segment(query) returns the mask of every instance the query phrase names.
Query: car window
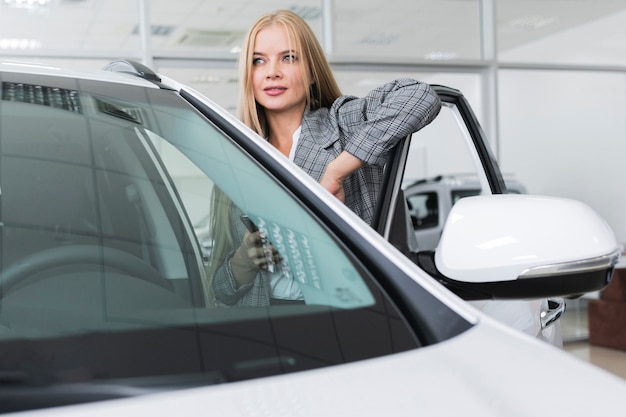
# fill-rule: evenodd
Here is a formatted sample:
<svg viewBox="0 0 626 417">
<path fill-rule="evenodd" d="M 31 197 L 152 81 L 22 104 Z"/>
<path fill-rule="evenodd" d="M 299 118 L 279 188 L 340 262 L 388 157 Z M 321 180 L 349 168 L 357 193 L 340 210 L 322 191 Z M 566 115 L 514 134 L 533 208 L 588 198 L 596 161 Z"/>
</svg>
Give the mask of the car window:
<svg viewBox="0 0 626 417">
<path fill-rule="evenodd" d="M 439 115 L 432 123 L 413 135 L 411 139 L 402 185 L 415 235 L 417 248 L 413 248 L 420 251 L 433 250 L 437 247 L 446 219 L 451 208 L 460 198 L 482 194 L 490 194 L 491 190 L 475 146 L 459 111 L 454 103 L 444 102 Z M 427 203 L 431 204 L 431 208 L 427 207 Z"/>
<path fill-rule="evenodd" d="M 457 107 L 451 103 L 444 102 L 438 117 L 432 123 L 413 135 L 408 155 L 403 181 L 404 186 L 407 187 L 420 181 L 431 181 L 436 179 L 457 178 L 475 178 L 480 184 L 482 188 L 488 188 L 488 184 L 481 164 L 469 133 Z"/>
<path fill-rule="evenodd" d="M 439 200 L 437 192 L 425 192 L 412 194 L 406 197 L 413 227 L 417 230 L 435 227 L 439 224 Z"/>
<path fill-rule="evenodd" d="M 451 196 L 452 206 L 462 198 L 480 195 L 482 190 L 478 189 L 453 189 L 450 194 Z"/>
<path fill-rule="evenodd" d="M 187 385 L 225 382 L 321 367 L 395 353 L 420 346 L 422 342 L 366 268 L 315 217 L 225 134 L 170 91 L 63 78 L 4 76 L 0 114 L 1 260 L 0 269 L 0 369 L 4 375 L 17 375 L 18 383 L 57 384 L 121 379 L 131 384 Z M 292 277 L 304 299 L 298 305 L 231 307 L 212 303 L 213 255 L 222 237 L 234 224 L 241 228 L 239 213 L 248 215 L 283 258 L 274 268 Z M 216 189 L 228 200 L 229 217 L 219 218 L 220 201 L 212 199 Z"/>
</svg>

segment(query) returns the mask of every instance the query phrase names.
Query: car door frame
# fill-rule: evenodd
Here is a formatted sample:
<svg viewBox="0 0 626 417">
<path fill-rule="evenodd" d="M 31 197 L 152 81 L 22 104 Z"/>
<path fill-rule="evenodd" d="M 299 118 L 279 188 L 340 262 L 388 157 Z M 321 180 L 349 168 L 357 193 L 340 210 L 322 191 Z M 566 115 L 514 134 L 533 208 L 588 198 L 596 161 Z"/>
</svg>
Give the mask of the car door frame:
<svg viewBox="0 0 626 417">
<path fill-rule="evenodd" d="M 383 185 L 371 225 L 387 240 L 411 259 L 416 261 L 417 244 L 410 221 L 406 201 L 402 187 L 402 183 L 410 146 L 414 135 L 410 135 L 396 145 L 390 154 L 385 167 Z M 432 85 L 433 90 L 437 93 L 442 103 L 448 103 L 456 107 L 465 125 L 477 154 L 492 194 L 502 194 L 506 192 L 505 182 L 495 157 L 487 143 L 484 132 L 468 101 L 459 90 L 441 85 Z"/>
</svg>

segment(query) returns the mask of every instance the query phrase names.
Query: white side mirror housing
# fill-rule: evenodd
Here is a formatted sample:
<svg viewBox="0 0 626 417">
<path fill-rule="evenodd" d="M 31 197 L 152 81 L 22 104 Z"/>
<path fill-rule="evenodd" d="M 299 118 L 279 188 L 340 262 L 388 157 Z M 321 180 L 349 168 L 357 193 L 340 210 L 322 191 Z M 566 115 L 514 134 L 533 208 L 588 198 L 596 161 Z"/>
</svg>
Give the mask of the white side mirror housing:
<svg viewBox="0 0 626 417">
<path fill-rule="evenodd" d="M 503 282 L 524 281 L 523 286 L 508 285 L 505 293 L 519 296 L 537 297 L 579 294 L 600 289 L 609 284 L 613 269 L 620 257 L 620 247 L 612 231 L 605 221 L 588 206 L 578 201 L 562 198 L 526 195 L 490 195 L 463 198 L 454 205 L 445 225 L 434 259 L 437 270 L 449 280 L 467 284 L 493 284 L 495 298 L 499 297 L 497 293 L 504 289 Z M 485 292 L 485 286 L 479 290 Z"/>
</svg>

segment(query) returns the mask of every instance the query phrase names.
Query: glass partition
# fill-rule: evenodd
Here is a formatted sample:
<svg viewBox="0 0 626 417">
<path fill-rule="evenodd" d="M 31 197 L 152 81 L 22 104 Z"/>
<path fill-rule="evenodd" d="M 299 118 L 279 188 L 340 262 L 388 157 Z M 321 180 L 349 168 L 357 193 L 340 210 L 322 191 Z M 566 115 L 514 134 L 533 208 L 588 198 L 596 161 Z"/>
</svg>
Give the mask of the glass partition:
<svg viewBox="0 0 626 417">
<path fill-rule="evenodd" d="M 174 2 L 168 1 L 150 2 L 150 18 L 152 29 L 151 46 L 156 51 L 168 51 L 172 54 L 184 54 L 189 55 L 213 53 L 221 55 L 236 57 L 247 31 L 257 18 L 263 14 L 280 9 L 289 9 L 301 15 L 308 23 L 319 38 L 321 38 L 321 7 L 320 0 L 298 0 L 297 2 L 285 0 L 266 0 L 258 3 L 240 0 L 224 1 L 179 0 Z"/>
<path fill-rule="evenodd" d="M 498 60 L 506 62 L 528 62 L 556 64 L 601 65 L 626 65 L 626 46 L 624 30 L 626 23 L 626 0 L 572 1 L 565 8 L 562 1 L 497 1 L 497 16 Z"/>
<path fill-rule="evenodd" d="M 339 56 L 381 59 L 391 59 L 395 61 L 410 60 L 438 61 L 473 60 L 481 58 L 480 27 L 480 0 L 456 1 L 449 0 L 431 1 L 422 1 L 388 0 L 383 5 L 379 2 L 346 2 L 336 1 L 332 10 L 334 42 L 333 53 Z"/>
</svg>

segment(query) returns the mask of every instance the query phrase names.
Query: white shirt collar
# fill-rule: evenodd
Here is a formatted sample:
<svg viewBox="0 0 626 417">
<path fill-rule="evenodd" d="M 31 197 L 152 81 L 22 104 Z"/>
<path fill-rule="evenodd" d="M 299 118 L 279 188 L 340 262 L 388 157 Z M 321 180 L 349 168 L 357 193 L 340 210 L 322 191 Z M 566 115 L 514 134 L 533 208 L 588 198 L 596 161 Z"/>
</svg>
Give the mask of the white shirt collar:
<svg viewBox="0 0 626 417">
<path fill-rule="evenodd" d="M 299 126 L 294 133 L 292 137 L 292 144 L 289 155 L 289 160 L 294 161 L 296 148 L 301 134 L 302 126 Z"/>
</svg>

